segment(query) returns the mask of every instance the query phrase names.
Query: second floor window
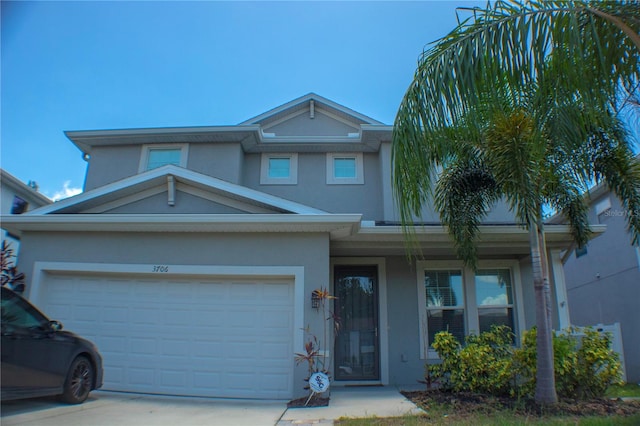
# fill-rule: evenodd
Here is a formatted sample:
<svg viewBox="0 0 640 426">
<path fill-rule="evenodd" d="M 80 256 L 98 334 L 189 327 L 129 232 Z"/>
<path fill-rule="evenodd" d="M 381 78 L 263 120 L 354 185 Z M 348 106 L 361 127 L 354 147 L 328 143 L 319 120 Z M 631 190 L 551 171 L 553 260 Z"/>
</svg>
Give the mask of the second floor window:
<svg viewBox="0 0 640 426">
<path fill-rule="evenodd" d="M 179 145 L 144 145 L 143 150 L 140 167 L 140 172 L 154 169 L 166 165 L 174 165 L 182 167 L 186 167 L 187 151 L 187 144 L 181 144 Z"/>
<path fill-rule="evenodd" d="M 327 156 L 327 184 L 364 184 L 363 159 L 362 153 L 329 153 Z"/>
<path fill-rule="evenodd" d="M 261 161 L 261 169 L 260 184 L 289 185 L 297 184 L 297 154 L 293 153 L 291 154 L 263 154 Z"/>
</svg>

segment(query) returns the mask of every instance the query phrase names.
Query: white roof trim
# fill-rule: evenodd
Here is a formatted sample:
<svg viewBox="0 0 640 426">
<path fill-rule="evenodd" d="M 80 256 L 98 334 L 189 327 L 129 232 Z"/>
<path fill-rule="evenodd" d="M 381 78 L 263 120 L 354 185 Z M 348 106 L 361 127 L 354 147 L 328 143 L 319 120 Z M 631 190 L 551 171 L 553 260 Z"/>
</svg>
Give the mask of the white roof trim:
<svg viewBox="0 0 640 426">
<path fill-rule="evenodd" d="M 31 215 L 44 215 L 52 213 L 87 202 L 112 193 L 159 178 L 169 175 L 173 175 L 177 178 L 203 185 L 219 191 L 226 192 L 240 198 L 263 205 L 271 206 L 276 209 L 299 214 L 327 214 L 327 212 L 235 184 L 172 165 L 166 165 L 95 189 L 31 211 L 24 214 Z"/>
<path fill-rule="evenodd" d="M 301 97 L 295 99 L 243 122 L 239 124 L 240 126 L 255 124 L 277 114 L 281 113 L 295 106 L 312 100 L 320 103 L 365 122 L 365 123 L 383 125 L 383 123 L 369 117 L 337 103 L 312 92 Z"/>
<path fill-rule="evenodd" d="M 329 232 L 332 238 L 340 238 L 357 233 L 360 227 L 361 215 L 356 214 L 159 214 L 65 214 L 29 216 L 31 215 L 4 215 L 0 217 L 3 223 L 3 227 L 18 235 L 25 231 L 30 232 L 56 231 L 61 232 L 111 232 L 115 231 L 134 232 L 294 232 L 308 233 Z"/>
<path fill-rule="evenodd" d="M 506 224 L 504 225 L 479 225 L 479 232 L 480 244 L 506 244 L 518 242 L 529 244 L 529 231 L 516 224 Z M 402 226 L 387 225 L 379 226 L 364 220 L 358 233 L 348 237 L 347 241 L 404 241 L 405 237 Z M 438 225 L 432 226 L 414 226 L 414 232 L 418 242 L 431 241 L 436 241 L 440 243 L 453 243 L 446 227 Z M 566 225 L 547 225 L 544 229 L 546 240 L 550 248 L 554 246 L 565 246 L 573 240 L 570 227 Z M 606 225 L 591 225 L 591 230 L 594 238 L 606 231 Z"/>
</svg>

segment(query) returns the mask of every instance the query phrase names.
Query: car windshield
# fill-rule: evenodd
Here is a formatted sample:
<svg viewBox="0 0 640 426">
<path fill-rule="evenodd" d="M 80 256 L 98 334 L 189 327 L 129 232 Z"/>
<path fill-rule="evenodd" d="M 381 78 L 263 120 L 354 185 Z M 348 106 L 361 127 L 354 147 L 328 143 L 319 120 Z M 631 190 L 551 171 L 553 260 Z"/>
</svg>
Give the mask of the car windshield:
<svg viewBox="0 0 640 426">
<path fill-rule="evenodd" d="M 44 317 L 21 298 L 13 293 L 3 288 L 1 303 L 1 321 L 3 326 L 9 326 L 25 328 L 36 328 L 45 326 L 48 322 L 48 319 Z"/>
</svg>

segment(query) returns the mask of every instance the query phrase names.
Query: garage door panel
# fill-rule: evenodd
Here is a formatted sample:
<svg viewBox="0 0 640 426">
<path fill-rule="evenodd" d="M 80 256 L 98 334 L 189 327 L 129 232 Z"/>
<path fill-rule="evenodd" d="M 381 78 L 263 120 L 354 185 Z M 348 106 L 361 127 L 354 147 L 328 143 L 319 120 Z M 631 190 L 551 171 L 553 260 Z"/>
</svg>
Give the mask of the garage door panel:
<svg viewBox="0 0 640 426">
<path fill-rule="evenodd" d="M 125 353 L 127 348 L 127 339 L 121 336 L 101 335 L 101 341 L 100 350 L 102 354 L 112 354 Z"/>
<path fill-rule="evenodd" d="M 78 275 L 47 275 L 40 292 L 43 310 L 64 323 L 65 327 L 95 341 L 104 359 L 104 389 L 110 390 L 187 395 L 263 398 L 290 398 L 293 393 L 293 284 L 281 281 L 213 280 L 159 279 L 143 277 L 84 276 Z"/>
</svg>

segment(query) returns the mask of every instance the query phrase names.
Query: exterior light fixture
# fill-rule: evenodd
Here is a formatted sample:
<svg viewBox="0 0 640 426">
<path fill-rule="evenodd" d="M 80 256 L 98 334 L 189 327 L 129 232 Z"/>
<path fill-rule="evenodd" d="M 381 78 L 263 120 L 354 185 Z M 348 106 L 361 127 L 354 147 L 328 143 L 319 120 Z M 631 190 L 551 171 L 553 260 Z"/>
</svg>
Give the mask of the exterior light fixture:
<svg viewBox="0 0 640 426">
<path fill-rule="evenodd" d="M 311 297 L 311 304 L 312 308 L 317 309 L 320 307 L 320 295 L 316 292 L 318 291 L 313 291 Z"/>
</svg>

